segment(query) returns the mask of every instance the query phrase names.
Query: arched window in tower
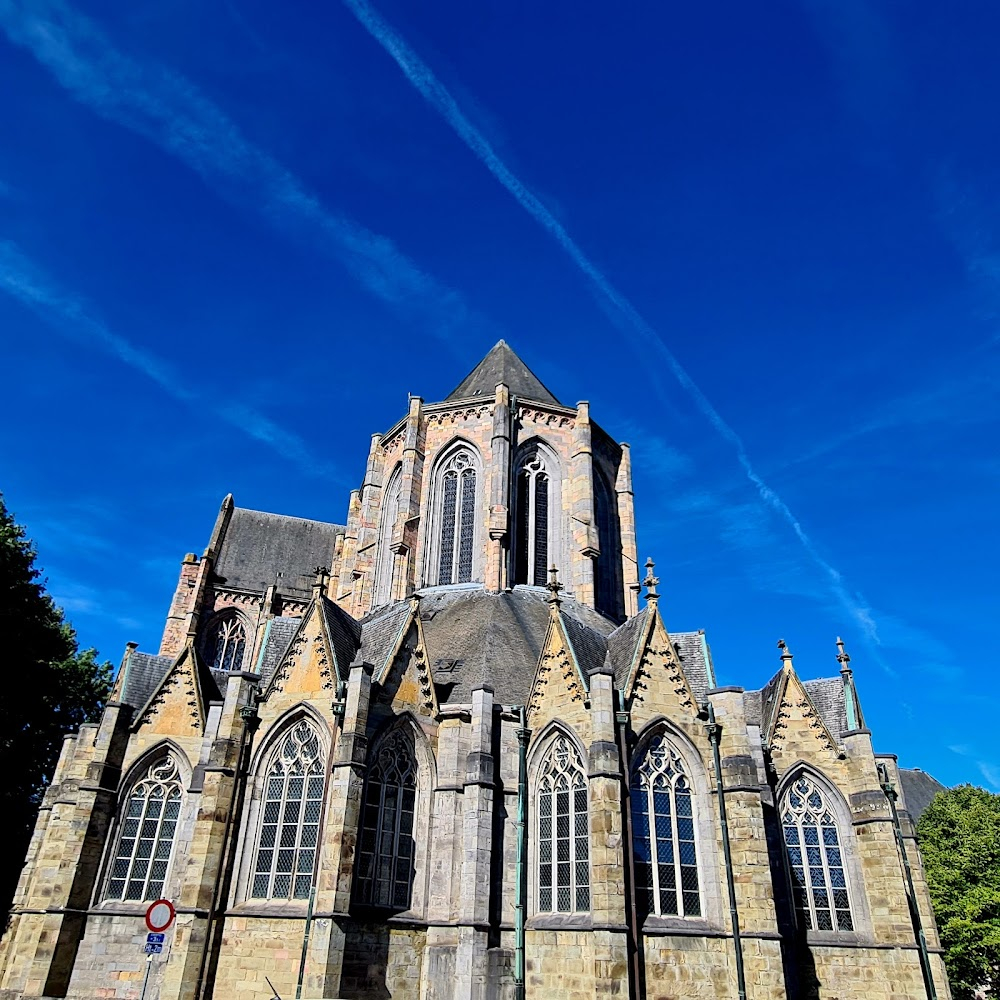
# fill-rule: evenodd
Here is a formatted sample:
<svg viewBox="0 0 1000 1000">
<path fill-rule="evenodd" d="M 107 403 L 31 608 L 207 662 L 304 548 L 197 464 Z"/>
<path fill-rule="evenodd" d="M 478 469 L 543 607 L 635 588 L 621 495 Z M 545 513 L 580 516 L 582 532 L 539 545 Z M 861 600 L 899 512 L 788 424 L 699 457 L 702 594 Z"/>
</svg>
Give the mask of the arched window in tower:
<svg viewBox="0 0 1000 1000">
<path fill-rule="evenodd" d="M 153 763 L 132 787 L 122 805 L 118 838 L 110 868 L 104 896 L 105 900 L 146 901 L 156 900 L 162 896 L 174 842 L 182 797 L 181 784 L 177 764 L 172 756 L 168 755 Z"/>
<path fill-rule="evenodd" d="M 440 482 L 438 584 L 466 583 L 472 581 L 473 575 L 476 526 L 477 473 L 475 459 L 467 449 L 460 449 L 453 454 L 438 473 Z"/>
<path fill-rule="evenodd" d="M 541 767 L 537 791 L 537 807 L 538 883 L 537 908 L 539 912 L 589 912 L 591 908 L 590 893 L 588 794 L 586 775 L 579 754 L 567 736 L 559 735 L 554 741 Z"/>
<path fill-rule="evenodd" d="M 313 725 L 300 718 L 282 738 L 271 758 L 264 775 L 260 825 L 249 896 L 258 899 L 308 899 L 311 887 L 324 786 L 324 767 L 320 739 Z"/>
<path fill-rule="evenodd" d="M 597 608 L 613 617 L 622 618 L 624 607 L 624 597 L 622 589 L 621 546 L 616 498 L 602 474 L 595 469 L 594 482 L 595 516 L 597 525 L 600 554 L 595 563 L 595 591 Z"/>
<path fill-rule="evenodd" d="M 386 485 L 380 519 L 375 578 L 375 606 L 384 605 L 392 599 L 394 556 L 391 550 L 393 532 L 397 521 L 400 508 L 402 483 L 401 467 L 397 467 Z"/>
<path fill-rule="evenodd" d="M 691 788 L 681 755 L 664 734 L 654 739 L 633 770 L 631 785 L 631 805 L 634 830 L 633 839 L 637 901 L 644 915 L 698 916 L 702 914 Z"/>
<path fill-rule="evenodd" d="M 516 499 L 517 535 L 514 583 L 544 586 L 547 579 L 547 571 L 552 559 L 551 547 L 550 484 L 550 473 L 542 456 L 535 450 L 526 456 L 517 475 L 517 495 Z"/>
<path fill-rule="evenodd" d="M 416 799 L 416 765 L 411 741 L 404 730 L 396 729 L 380 743 L 369 767 L 365 792 L 359 853 L 358 884 L 358 900 L 363 904 L 405 910 L 410 904 L 414 873 L 414 822 Z"/>
<path fill-rule="evenodd" d="M 229 671 L 238 671 L 242 669 L 246 652 L 247 636 L 245 625 L 237 614 L 224 612 L 211 623 L 204 644 L 205 654 L 212 668 Z"/>
<path fill-rule="evenodd" d="M 782 797 L 781 817 L 784 840 L 790 870 L 794 903 L 797 916 L 807 930 L 834 931 L 852 931 L 854 927 L 842 845 L 836 819 L 826 800 L 827 796 L 816 781 L 807 774 L 802 774 L 793 781 Z"/>
</svg>

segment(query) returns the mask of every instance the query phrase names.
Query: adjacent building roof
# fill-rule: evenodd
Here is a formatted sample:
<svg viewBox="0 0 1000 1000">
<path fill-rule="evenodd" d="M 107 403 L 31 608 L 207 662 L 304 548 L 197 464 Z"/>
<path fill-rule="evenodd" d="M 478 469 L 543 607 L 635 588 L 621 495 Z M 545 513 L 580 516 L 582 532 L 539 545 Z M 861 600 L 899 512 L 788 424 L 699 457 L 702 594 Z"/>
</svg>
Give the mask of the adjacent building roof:
<svg viewBox="0 0 1000 1000">
<path fill-rule="evenodd" d="M 500 340 L 464 380 L 448 396 L 446 401 L 482 396 L 493 398 L 497 384 L 506 384 L 512 395 L 525 399 L 556 405 L 562 405 L 531 371 L 504 340 Z"/>
<path fill-rule="evenodd" d="M 341 525 L 235 507 L 219 547 L 214 573 L 226 586 L 243 590 L 262 591 L 274 583 L 282 594 L 303 595 L 310 593 L 317 566 L 331 567 L 334 560 L 336 537 L 345 533 L 345 527 Z"/>
</svg>

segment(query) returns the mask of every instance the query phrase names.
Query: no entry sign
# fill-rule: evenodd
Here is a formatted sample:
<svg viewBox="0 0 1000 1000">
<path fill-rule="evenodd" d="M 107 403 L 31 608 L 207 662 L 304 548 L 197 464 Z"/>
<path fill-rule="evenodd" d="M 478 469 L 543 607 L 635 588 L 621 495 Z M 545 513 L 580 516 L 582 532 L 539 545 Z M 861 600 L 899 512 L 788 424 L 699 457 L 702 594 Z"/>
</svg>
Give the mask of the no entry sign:
<svg viewBox="0 0 1000 1000">
<path fill-rule="evenodd" d="M 175 908 L 169 900 L 159 899 L 149 906 L 145 915 L 145 921 L 149 931 L 156 933 L 168 930 L 175 918 Z"/>
</svg>

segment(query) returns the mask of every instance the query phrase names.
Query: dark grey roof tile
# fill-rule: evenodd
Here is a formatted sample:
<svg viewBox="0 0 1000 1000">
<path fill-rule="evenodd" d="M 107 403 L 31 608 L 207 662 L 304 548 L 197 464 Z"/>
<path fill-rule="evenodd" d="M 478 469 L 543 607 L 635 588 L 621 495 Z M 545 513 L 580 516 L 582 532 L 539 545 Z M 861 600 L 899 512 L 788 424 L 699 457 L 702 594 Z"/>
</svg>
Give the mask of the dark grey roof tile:
<svg viewBox="0 0 1000 1000">
<path fill-rule="evenodd" d="M 362 619 L 360 623 L 360 651 L 364 661 L 373 665 L 377 676 L 399 639 L 410 613 L 409 602 L 405 600 L 382 608 Z"/>
<path fill-rule="evenodd" d="M 266 687 L 289 647 L 302 622 L 300 617 L 281 616 L 271 619 L 267 624 L 264 639 L 255 669 L 261 676 L 262 687 Z"/>
<path fill-rule="evenodd" d="M 325 621 L 333 647 L 339 676 L 346 681 L 351 663 L 361 645 L 362 627 L 360 623 L 328 598 L 322 597 L 321 603 Z"/>
<path fill-rule="evenodd" d="M 126 673 L 122 701 L 138 710 L 144 707 L 175 661 L 172 657 L 143 653 L 134 649 L 125 667 Z"/>
<path fill-rule="evenodd" d="M 844 732 L 848 731 L 846 704 L 843 682 L 840 677 L 808 680 L 803 683 L 809 697 L 833 737 L 838 740 Z"/>
<path fill-rule="evenodd" d="M 618 688 L 624 688 L 636 655 L 638 645 L 643 637 L 650 613 L 650 609 L 648 605 L 637 614 L 611 632 L 607 639 L 608 649 L 615 672 L 615 683 Z"/>
<path fill-rule="evenodd" d="M 903 796 L 903 804 L 915 823 L 931 803 L 937 794 L 947 790 L 946 786 L 929 774 L 917 768 L 907 769 L 899 768 L 899 779 Z"/>
<path fill-rule="evenodd" d="M 501 340 L 490 351 L 469 375 L 447 397 L 446 401 L 482 396 L 490 399 L 494 398 L 496 385 L 506 383 L 512 396 L 549 404 L 561 405 L 552 393 L 548 391 L 505 341 Z"/>
</svg>

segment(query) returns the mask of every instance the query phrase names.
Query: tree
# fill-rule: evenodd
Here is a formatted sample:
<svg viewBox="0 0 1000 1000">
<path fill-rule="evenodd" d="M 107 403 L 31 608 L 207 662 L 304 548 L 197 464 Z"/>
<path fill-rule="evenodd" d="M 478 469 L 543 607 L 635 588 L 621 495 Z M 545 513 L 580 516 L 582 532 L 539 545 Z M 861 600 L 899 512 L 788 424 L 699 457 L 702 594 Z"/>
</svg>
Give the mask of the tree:
<svg viewBox="0 0 1000 1000">
<path fill-rule="evenodd" d="M 955 1000 L 971 1000 L 975 997 L 1000 997 L 1000 796 L 973 785 L 963 785 L 938 794 L 920 818 L 917 831 L 933 905 L 945 953 L 945 960 Z"/>
<path fill-rule="evenodd" d="M 111 687 L 111 663 L 98 663 L 95 649 L 80 651 L 75 632 L 46 591 L 40 570 L 35 566 L 36 552 L 23 527 L 15 522 L 0 493 L 0 637 L 4 687 L 0 701 L 0 813 L 4 818 L 6 847 L 0 861 L 0 913 L 8 910 L 26 853 L 41 797 L 57 763 L 64 735 L 77 729 L 82 722 L 96 719 Z"/>
</svg>

